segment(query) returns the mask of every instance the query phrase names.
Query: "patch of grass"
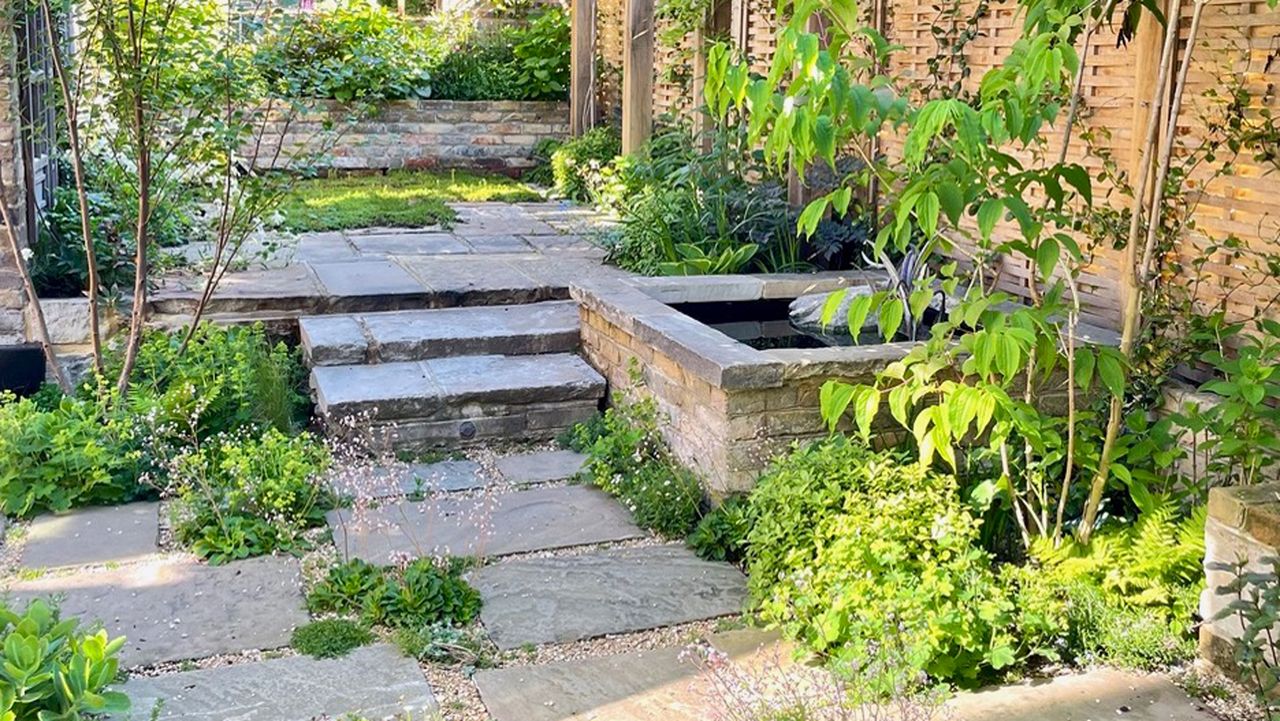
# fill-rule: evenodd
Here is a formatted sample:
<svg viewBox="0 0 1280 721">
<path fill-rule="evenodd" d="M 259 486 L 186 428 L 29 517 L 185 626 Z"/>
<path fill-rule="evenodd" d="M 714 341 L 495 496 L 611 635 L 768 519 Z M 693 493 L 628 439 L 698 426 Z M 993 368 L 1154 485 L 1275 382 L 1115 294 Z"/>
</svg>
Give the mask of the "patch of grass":
<svg viewBox="0 0 1280 721">
<path fill-rule="evenodd" d="M 362 624 L 346 619 L 329 619 L 314 622 L 298 628 L 293 632 L 291 644 L 300 653 L 317 658 L 333 658 L 346 655 L 356 648 L 372 642 L 374 637 L 371 631 Z"/>
<path fill-rule="evenodd" d="M 344 230 L 378 226 L 399 227 L 451 226 L 457 216 L 445 203 L 449 201 L 476 202 L 523 202 L 540 200 L 541 196 L 529 186 L 506 177 L 459 172 L 434 172 L 392 171 L 384 175 L 348 176 L 309 179 L 298 182 L 282 204 L 283 228 L 295 232 Z"/>
</svg>

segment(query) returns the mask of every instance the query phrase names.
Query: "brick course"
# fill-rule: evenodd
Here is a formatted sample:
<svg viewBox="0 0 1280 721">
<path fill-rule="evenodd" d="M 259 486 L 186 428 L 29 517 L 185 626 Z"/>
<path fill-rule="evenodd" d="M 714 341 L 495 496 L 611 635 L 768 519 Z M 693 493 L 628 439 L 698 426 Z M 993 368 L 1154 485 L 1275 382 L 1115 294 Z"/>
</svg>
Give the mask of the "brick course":
<svg viewBox="0 0 1280 721">
<path fill-rule="evenodd" d="M 405 168 L 482 170 L 517 175 L 534 166 L 533 151 L 539 141 L 549 138 L 565 138 L 569 132 L 567 102 L 418 100 L 385 103 L 374 116 L 352 119 L 347 109 L 336 103 L 325 103 L 315 110 L 286 121 L 277 113 L 267 122 L 257 166 L 304 164 L 340 170 L 363 171 Z M 283 151 L 273 160 L 271 151 L 283 144 Z M 300 164 L 289 162 L 305 155 Z"/>
</svg>

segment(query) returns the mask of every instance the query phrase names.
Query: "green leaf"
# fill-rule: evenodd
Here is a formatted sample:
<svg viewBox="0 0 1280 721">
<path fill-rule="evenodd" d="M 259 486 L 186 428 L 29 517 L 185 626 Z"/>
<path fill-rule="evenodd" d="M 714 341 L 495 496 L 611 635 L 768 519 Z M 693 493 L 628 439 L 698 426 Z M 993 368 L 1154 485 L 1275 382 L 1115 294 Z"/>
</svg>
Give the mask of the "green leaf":
<svg viewBox="0 0 1280 721">
<path fill-rule="evenodd" d="M 956 184 L 950 181 L 944 181 L 934 188 L 943 212 L 951 223 L 955 225 L 959 223 L 964 210 L 964 202 L 962 193 Z"/>
<path fill-rule="evenodd" d="M 940 204 L 938 196 L 932 192 L 925 192 L 917 201 L 914 208 L 920 228 L 930 239 L 937 233 Z"/>
<path fill-rule="evenodd" d="M 988 199 L 980 205 L 977 215 L 977 220 L 979 229 L 981 236 L 984 241 L 989 241 L 995 226 L 1003 215 L 1004 205 L 1002 201 L 998 199 Z"/>
<path fill-rule="evenodd" d="M 797 223 L 799 232 L 806 238 L 811 237 L 827 208 L 831 199 L 827 196 L 822 196 L 810 202 L 802 212 Z"/>
<path fill-rule="evenodd" d="M 864 294 L 856 297 L 851 301 L 847 315 L 847 326 L 851 335 L 856 341 L 864 328 L 873 304 L 877 299 L 876 294 Z"/>
<path fill-rule="evenodd" d="M 1097 361 L 1097 373 L 1103 384 L 1113 397 L 1122 397 L 1125 389 L 1125 375 L 1123 363 L 1119 356 L 1111 349 L 1100 349 Z"/>
<path fill-rule="evenodd" d="M 1060 250 L 1057 240 L 1050 236 L 1042 242 L 1036 250 L 1036 265 L 1042 279 L 1046 279 L 1050 278 L 1058 262 Z"/>
<path fill-rule="evenodd" d="M 824 328 L 829 327 L 835 316 L 840 306 L 848 292 L 848 289 L 841 289 L 830 293 L 824 303 L 821 315 L 821 323 Z"/>
<path fill-rule="evenodd" d="M 891 297 L 882 303 L 879 312 L 879 322 L 882 338 L 887 342 L 892 342 L 903 320 L 904 304 L 898 297 Z"/>
<path fill-rule="evenodd" d="M 1091 179 L 1087 171 L 1081 165 L 1066 165 L 1061 167 L 1060 174 L 1065 181 L 1073 187 L 1088 204 L 1092 204 L 1092 188 Z"/>
</svg>

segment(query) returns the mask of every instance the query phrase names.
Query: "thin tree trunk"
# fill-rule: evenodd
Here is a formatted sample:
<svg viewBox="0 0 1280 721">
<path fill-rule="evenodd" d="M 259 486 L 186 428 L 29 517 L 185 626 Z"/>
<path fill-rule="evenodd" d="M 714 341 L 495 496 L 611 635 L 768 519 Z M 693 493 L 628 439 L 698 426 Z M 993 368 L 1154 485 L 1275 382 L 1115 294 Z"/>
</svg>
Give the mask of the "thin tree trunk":
<svg viewBox="0 0 1280 721">
<path fill-rule="evenodd" d="M 48 0 L 41 0 L 54 69 L 62 94 L 80 215 L 81 234 L 86 256 L 89 325 L 95 371 L 103 371 L 103 357 L 99 317 L 100 284 L 93 237 L 90 225 L 86 184 L 84 178 L 83 155 L 79 131 L 78 111 L 79 105 L 67 80 L 60 46 L 54 32 L 54 19 Z"/>
<path fill-rule="evenodd" d="M 138 214 L 135 231 L 135 279 L 129 331 L 125 347 L 124 358 L 116 388 L 123 397 L 127 392 L 131 374 L 137 358 L 145 317 L 148 270 L 148 246 L 149 218 L 151 211 L 151 150 L 146 126 L 145 85 L 139 76 L 137 87 L 132 92 L 133 129 L 137 145 L 138 195 Z M 134 67 L 140 74 L 143 67 L 142 48 L 142 31 L 138 28 L 130 7 L 129 28 Z"/>
<path fill-rule="evenodd" d="M 8 189 L 3 177 L 4 168 L 0 166 L 0 218 L 4 223 L 7 237 L 14 264 L 21 278 L 31 310 L 38 338 L 57 383 L 64 393 L 71 393 L 73 389 L 54 351 L 43 312 L 23 254 L 23 249 L 18 236 L 12 212 L 8 204 Z"/>
<path fill-rule="evenodd" d="M 1142 147 L 1142 161 L 1133 196 L 1133 207 L 1122 269 L 1122 286 L 1126 291 L 1120 349 L 1124 359 L 1131 359 L 1141 317 L 1142 289 L 1137 275 L 1139 241 L 1142 237 L 1142 222 L 1148 183 L 1153 174 L 1153 165 L 1165 96 L 1179 34 L 1182 0 L 1173 0 L 1166 22 L 1166 33 L 1148 118 L 1148 127 Z M 1088 542 L 1093 530 L 1107 482 L 1123 415 L 1123 397 L 1113 396 L 1110 402 L 1102 452 L 1078 532 L 1081 542 Z M 1156 197 L 1162 196 L 1161 188 L 1156 187 L 1151 190 Z"/>
</svg>

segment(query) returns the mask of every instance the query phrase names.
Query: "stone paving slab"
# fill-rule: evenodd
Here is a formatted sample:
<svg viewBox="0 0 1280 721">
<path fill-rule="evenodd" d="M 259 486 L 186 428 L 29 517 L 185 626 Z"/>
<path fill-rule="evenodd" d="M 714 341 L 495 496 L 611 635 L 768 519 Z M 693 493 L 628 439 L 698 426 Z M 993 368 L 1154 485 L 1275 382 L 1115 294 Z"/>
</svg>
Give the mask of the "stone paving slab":
<svg viewBox="0 0 1280 721">
<path fill-rule="evenodd" d="M 1215 717 L 1162 674 L 1143 674 L 1103 668 L 1097 670 L 1045 679 L 1036 679 L 1017 684 L 961 693 L 946 705 L 957 721 L 1099 721 L 1103 719 L 1123 719 L 1127 721 L 1214 721 Z"/>
<path fill-rule="evenodd" d="M 491 485 L 492 481 L 484 476 L 478 463 L 467 460 L 450 460 L 427 464 L 412 464 L 401 467 L 364 469 L 337 472 L 330 477 L 329 485 L 338 496 L 348 496 L 380 499 L 419 494 L 429 495 L 479 489 Z"/>
<path fill-rule="evenodd" d="M 315 263 L 311 265 L 326 295 L 340 297 L 362 297 L 378 295 L 394 296 L 409 295 L 426 295 L 427 289 L 400 266 L 389 260 L 374 259 L 340 263 Z"/>
<path fill-rule="evenodd" d="M 364 255 L 420 255 L 469 254 L 471 250 L 468 245 L 449 233 L 434 231 L 391 230 L 371 233 L 349 233 L 348 237 L 352 245 Z"/>
<path fill-rule="evenodd" d="M 553 235 L 559 233 L 556 229 L 539 219 L 527 208 L 512 204 L 482 203 L 458 203 L 453 205 L 458 217 L 453 229 L 456 234 L 466 237 L 522 234 L 527 235 Z"/>
<path fill-rule="evenodd" d="M 167 559 L 117 568 L 66 575 L 51 574 L 13 584 L 9 590 L 21 604 L 35 597 L 62 596 L 62 614 L 89 622 L 100 621 L 112 636 L 126 635 L 127 641 L 121 652 L 122 667 L 201 658 L 219 654 L 287 646 L 293 629 L 309 621 L 303 602 L 299 562 L 295 558 L 263 557 L 212 567 L 186 559 Z"/>
<path fill-rule="evenodd" d="M 441 407 L 442 389 L 423 369 L 420 363 L 387 363 L 370 365 L 317 366 L 312 369 L 311 384 L 316 396 L 317 408 L 324 415 L 347 415 L 368 413 L 371 418 L 409 418 L 431 414 Z"/>
<path fill-rule="evenodd" d="M 731 564 L 704 561 L 680 545 L 612 549 L 579 555 L 507 561 L 474 570 L 468 578 L 483 596 L 482 621 L 498 647 L 505 650 L 532 644 L 559 643 L 668 626 L 740 613 L 747 598 L 745 577 Z"/>
<path fill-rule="evenodd" d="M 426 371 L 440 386 L 448 403 L 497 401 L 506 404 L 520 404 L 599 399 L 604 396 L 605 384 L 602 376 L 577 355 L 563 353 L 531 356 L 508 356 L 492 355 L 428 359 L 421 364 Z"/>
<path fill-rule="evenodd" d="M 494 721 L 560 721 L 571 718 L 598 719 L 613 721 L 702 721 L 709 718 L 708 688 L 698 683 L 699 671 L 692 663 L 680 661 L 681 648 L 663 648 L 566 662 L 477 671 L 474 680 L 486 708 Z M 738 663 L 749 663 L 757 656 L 768 658 L 777 654 L 776 634 L 755 630 L 743 630 L 718 634 L 710 639 L 710 643 Z"/>
<path fill-rule="evenodd" d="M 314 365 L 332 365 L 407 361 L 449 356 L 502 354 L 509 355 L 562 353 L 575 351 L 579 343 L 579 315 L 576 304 L 571 301 L 552 301 L 525 305 L 452 308 L 345 315 L 322 315 L 299 318 L 299 326 L 304 354 Z"/>
<path fill-rule="evenodd" d="M 533 246 L 523 240 L 520 236 L 512 235 L 475 235 L 466 237 L 465 241 L 476 253 L 485 254 L 528 253 L 534 250 Z"/>
<path fill-rule="evenodd" d="M 21 558 L 22 565 L 27 568 L 45 568 L 134 561 L 158 553 L 159 503 L 148 502 L 78 510 L 62 515 L 45 515 L 37 517 L 29 527 Z"/>
<path fill-rule="evenodd" d="M 529 303 L 543 300 L 567 298 L 567 293 L 557 293 L 544 282 L 526 275 L 518 266 L 529 265 L 537 256 L 510 255 L 499 258 L 493 256 L 439 257 L 402 256 L 397 259 L 418 281 L 431 289 L 440 305 L 484 305 Z"/>
<path fill-rule="evenodd" d="M 551 450 L 507 456 L 497 459 L 495 465 L 506 481 L 515 484 L 530 484 L 564 480 L 573 478 L 581 471 L 588 459 L 584 454 L 569 450 Z"/>
<path fill-rule="evenodd" d="M 147 719 L 158 701 L 163 701 L 157 721 L 310 721 L 319 718 L 343 719 L 348 714 L 358 714 L 371 719 L 379 719 L 411 711 L 413 719 L 429 718 L 439 708 L 417 663 L 401 655 L 393 646 L 382 644 L 360 648 L 341 658 L 321 660 L 299 656 L 171 674 L 153 678 L 139 677 L 128 680 L 121 689 L 133 700 L 132 719 Z"/>
<path fill-rule="evenodd" d="M 344 555 L 379 564 L 389 563 L 396 555 L 407 554 L 415 557 L 445 554 L 463 556 L 494 556 L 640 538 L 647 534 L 633 523 L 628 512 L 617 502 L 599 490 L 583 486 L 545 487 L 468 499 L 447 498 L 389 504 L 357 513 L 343 508 L 330 513 L 328 517 L 338 549 Z"/>
</svg>

